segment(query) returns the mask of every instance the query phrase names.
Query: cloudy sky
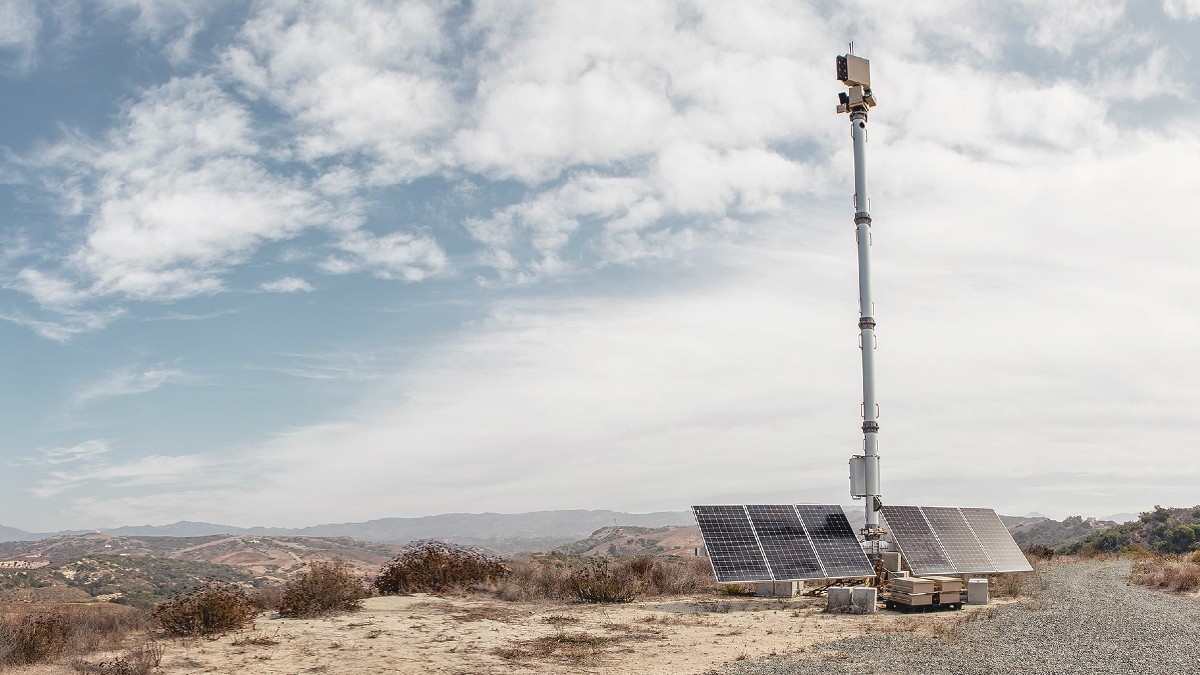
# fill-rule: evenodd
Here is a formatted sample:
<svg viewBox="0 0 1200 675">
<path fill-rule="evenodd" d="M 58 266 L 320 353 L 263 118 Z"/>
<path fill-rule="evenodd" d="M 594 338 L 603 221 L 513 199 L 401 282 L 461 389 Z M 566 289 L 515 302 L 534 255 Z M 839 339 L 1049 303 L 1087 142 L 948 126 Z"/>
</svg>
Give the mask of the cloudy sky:
<svg viewBox="0 0 1200 675">
<path fill-rule="evenodd" d="M 871 113 L 869 153 L 874 236 L 883 496 L 886 503 L 976 505 L 1016 514 L 1097 515 L 1200 503 L 1196 421 L 1200 413 L 1200 226 L 1200 0 L 728 2 L 380 1 L 0 0 L 0 523 L 32 531 L 200 520 L 237 525 L 293 526 L 434 513 L 586 508 L 646 511 L 741 500 L 847 502 L 846 459 L 862 447 L 849 121 L 837 115 L 833 59 L 851 42 L 870 60 L 879 106 Z"/>
</svg>

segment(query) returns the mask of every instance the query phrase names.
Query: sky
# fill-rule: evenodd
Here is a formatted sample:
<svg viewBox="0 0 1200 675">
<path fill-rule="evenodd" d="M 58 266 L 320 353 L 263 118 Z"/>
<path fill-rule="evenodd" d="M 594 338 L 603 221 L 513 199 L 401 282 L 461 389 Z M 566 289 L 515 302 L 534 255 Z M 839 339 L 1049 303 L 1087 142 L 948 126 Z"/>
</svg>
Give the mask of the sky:
<svg viewBox="0 0 1200 675">
<path fill-rule="evenodd" d="M 877 106 L 869 115 L 869 155 L 883 503 L 982 506 L 1013 514 L 1102 515 L 1200 503 L 1200 461 L 1194 427 L 1200 411 L 1200 271 L 1194 263 L 1200 240 L 1200 0 L 843 1 L 373 1 L 0 0 L 0 524 L 35 531 L 201 520 L 239 526 L 298 526 L 439 513 L 560 509 L 680 510 L 697 503 L 849 502 L 847 458 L 862 449 L 850 121 L 838 115 L 834 57 L 848 50 L 870 59 Z"/>
</svg>

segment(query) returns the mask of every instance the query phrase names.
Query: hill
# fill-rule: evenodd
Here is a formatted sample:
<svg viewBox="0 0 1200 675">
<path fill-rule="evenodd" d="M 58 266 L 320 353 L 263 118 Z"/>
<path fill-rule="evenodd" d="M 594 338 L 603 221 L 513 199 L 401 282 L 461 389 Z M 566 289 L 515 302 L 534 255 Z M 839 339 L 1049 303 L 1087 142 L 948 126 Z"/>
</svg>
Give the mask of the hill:
<svg viewBox="0 0 1200 675">
<path fill-rule="evenodd" d="M 1079 553 L 1117 552 L 1129 547 L 1139 547 L 1146 550 L 1163 553 L 1185 553 L 1200 548 L 1200 506 L 1184 508 L 1168 508 L 1156 505 L 1152 511 L 1141 513 L 1137 520 L 1095 532 L 1082 539 L 1063 548 L 1066 553 Z"/>
<path fill-rule="evenodd" d="M 1023 548 L 1034 546 L 1043 546 L 1051 548 L 1059 548 L 1080 541 L 1096 532 L 1106 530 L 1118 524 L 1112 521 L 1103 521 L 1092 518 L 1085 519 L 1080 516 L 1072 516 L 1060 521 L 1055 521 L 1047 518 L 1032 520 L 1027 520 L 1013 524 L 1006 523 L 1016 542 Z"/>
<path fill-rule="evenodd" d="M 558 548 L 554 552 L 575 555 L 612 557 L 644 555 L 690 557 L 695 556 L 695 549 L 702 544 L 697 526 L 652 528 L 628 526 L 611 526 L 599 529 L 586 538 Z"/>
<path fill-rule="evenodd" d="M 119 537 L 180 537 L 233 536 L 335 538 L 349 537 L 357 540 L 399 544 L 426 539 L 436 539 L 489 549 L 504 555 L 533 551 L 542 551 L 583 538 L 601 527 L 619 525 L 646 527 L 680 526 L 694 524 L 690 512 L 629 513 L 607 510 L 554 510 L 511 514 L 489 513 L 458 513 L 409 518 L 384 518 L 360 522 L 326 524 L 300 528 L 240 527 L 193 521 L 181 521 L 166 525 L 124 526 L 91 533 Z M 50 534 L 28 533 L 18 529 L 0 526 L 0 541 L 33 541 L 70 534 L 82 534 L 78 531 Z"/>
</svg>

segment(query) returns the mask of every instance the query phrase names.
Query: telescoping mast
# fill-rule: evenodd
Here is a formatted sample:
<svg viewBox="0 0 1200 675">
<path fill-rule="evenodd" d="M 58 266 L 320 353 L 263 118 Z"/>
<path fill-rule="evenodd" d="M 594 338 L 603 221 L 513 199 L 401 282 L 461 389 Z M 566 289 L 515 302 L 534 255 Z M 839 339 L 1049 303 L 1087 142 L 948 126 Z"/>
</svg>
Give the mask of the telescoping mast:
<svg viewBox="0 0 1200 675">
<path fill-rule="evenodd" d="M 868 110 L 877 104 L 871 86 L 869 61 L 850 53 L 836 58 L 837 79 L 847 87 L 847 91 L 840 92 L 837 114 L 849 114 L 853 147 L 854 175 L 854 216 L 858 256 L 860 318 L 858 322 L 863 380 L 862 429 L 864 436 L 863 453 L 850 459 L 850 489 L 852 498 L 865 498 L 865 525 L 861 532 L 866 552 L 872 560 L 877 560 L 882 551 L 885 530 L 880 526 L 879 513 L 881 509 L 878 444 L 879 408 L 876 396 L 875 375 L 876 325 L 870 275 L 871 226 L 870 203 L 868 199 L 865 150 L 867 139 Z"/>
</svg>

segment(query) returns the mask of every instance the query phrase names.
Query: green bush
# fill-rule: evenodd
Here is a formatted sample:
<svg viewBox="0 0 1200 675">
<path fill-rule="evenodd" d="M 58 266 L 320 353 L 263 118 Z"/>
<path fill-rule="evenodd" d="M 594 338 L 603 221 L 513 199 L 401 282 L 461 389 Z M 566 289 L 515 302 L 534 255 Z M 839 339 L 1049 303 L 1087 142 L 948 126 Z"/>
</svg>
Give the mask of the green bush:
<svg viewBox="0 0 1200 675">
<path fill-rule="evenodd" d="M 495 583 L 506 576 L 510 570 L 499 560 L 476 550 L 463 548 L 440 542 L 431 541 L 421 543 L 402 552 L 382 567 L 373 585 L 383 595 L 410 594 L 419 592 L 440 593 L 469 588 L 474 585 Z"/>
<path fill-rule="evenodd" d="M 282 595 L 279 610 L 280 616 L 298 618 L 321 616 L 339 612 L 353 611 L 361 608 L 361 600 L 366 594 L 361 582 L 343 565 L 335 563 L 318 563 L 313 564 L 308 570 L 289 583 Z"/>
<path fill-rule="evenodd" d="M 256 614 L 255 607 L 243 588 L 229 584 L 212 582 L 186 595 L 178 596 L 159 605 L 153 615 L 170 636 L 198 636 L 224 633 L 251 625 Z"/>
</svg>

